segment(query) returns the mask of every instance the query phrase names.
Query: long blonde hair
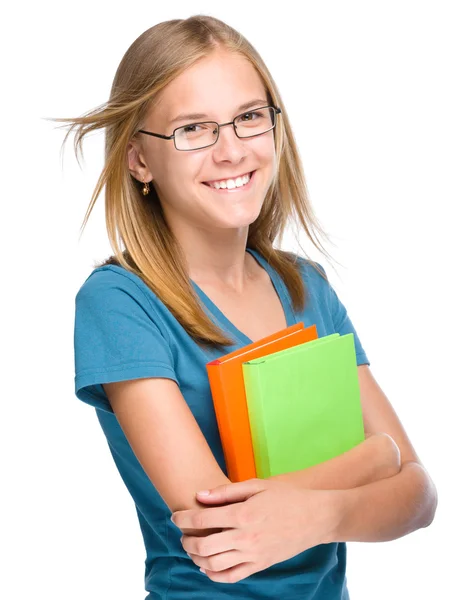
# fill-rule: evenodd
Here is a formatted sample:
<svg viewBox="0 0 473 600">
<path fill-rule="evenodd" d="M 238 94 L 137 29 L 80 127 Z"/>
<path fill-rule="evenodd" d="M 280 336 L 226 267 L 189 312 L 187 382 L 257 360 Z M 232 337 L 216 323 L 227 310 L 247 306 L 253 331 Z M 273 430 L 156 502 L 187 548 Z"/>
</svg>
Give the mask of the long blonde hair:
<svg viewBox="0 0 473 600">
<path fill-rule="evenodd" d="M 291 218 L 303 229 L 313 244 L 331 261 L 330 256 L 318 239 L 318 235 L 331 242 L 312 212 L 301 161 L 286 111 L 276 85 L 258 52 L 241 34 L 220 20 L 207 15 L 194 15 L 188 18 L 162 22 L 148 29 L 135 40 L 123 56 L 114 78 L 108 102 L 78 118 L 60 118 L 52 120 L 67 123 L 68 131 L 61 148 L 75 128 L 74 147 L 76 158 L 83 153 L 82 143 L 85 136 L 94 130 L 105 129 L 105 164 L 94 190 L 81 227 L 82 231 L 101 192 L 105 187 L 105 210 L 107 231 L 114 255 L 94 268 L 109 264 L 119 265 L 139 276 L 161 300 L 194 340 L 202 346 L 228 346 L 234 343 L 206 314 L 188 276 L 185 256 L 166 222 L 156 190 L 151 185 L 149 195 L 143 196 L 140 183 L 128 171 L 126 145 L 143 125 L 145 116 L 154 98 L 169 83 L 197 61 L 219 50 L 236 53 L 249 60 L 259 74 L 265 86 L 268 103 L 283 109 L 274 131 L 277 173 L 266 195 L 259 216 L 249 227 L 247 246 L 259 252 L 280 275 L 288 289 L 294 310 L 303 310 L 306 300 L 304 283 L 300 272 L 296 254 L 275 248 L 272 243 L 282 236 Z M 307 257 L 309 261 L 326 280 L 324 272 Z"/>
</svg>

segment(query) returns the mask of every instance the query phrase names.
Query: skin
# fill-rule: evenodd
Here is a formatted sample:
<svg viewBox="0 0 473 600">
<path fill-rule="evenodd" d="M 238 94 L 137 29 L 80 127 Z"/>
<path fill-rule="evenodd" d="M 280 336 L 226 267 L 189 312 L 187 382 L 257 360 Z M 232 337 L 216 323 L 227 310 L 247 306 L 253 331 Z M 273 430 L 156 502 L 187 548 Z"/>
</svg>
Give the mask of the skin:
<svg viewBox="0 0 473 600">
<path fill-rule="evenodd" d="M 177 151 L 172 141 L 140 134 L 128 144 L 129 170 L 138 181 L 153 182 L 161 201 L 166 219 L 185 253 L 191 279 L 241 293 L 258 270 L 253 257 L 245 252 L 249 226 L 258 217 L 267 191 L 276 173 L 276 158 L 273 130 L 254 138 L 238 139 L 231 125 L 220 129 L 219 139 L 213 146 L 191 152 Z M 188 120 L 170 124 L 171 120 L 182 112 L 201 112 L 209 115 L 202 120 L 214 120 L 219 123 L 228 122 L 242 112 L 238 107 L 249 100 L 266 98 L 265 90 L 258 74 L 247 59 L 221 51 L 200 61 L 173 81 L 163 90 L 146 117 L 142 129 L 171 136 L 173 128 L 197 121 Z M 200 182 L 222 179 L 256 170 L 251 193 L 221 195 L 212 191 Z M 268 105 L 266 100 L 253 107 Z"/>
</svg>

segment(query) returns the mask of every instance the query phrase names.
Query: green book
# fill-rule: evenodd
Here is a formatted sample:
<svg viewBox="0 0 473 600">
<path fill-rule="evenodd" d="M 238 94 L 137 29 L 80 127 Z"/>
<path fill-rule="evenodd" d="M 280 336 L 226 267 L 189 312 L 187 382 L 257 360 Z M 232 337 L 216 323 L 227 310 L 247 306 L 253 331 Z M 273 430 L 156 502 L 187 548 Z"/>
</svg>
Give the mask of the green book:
<svg viewBox="0 0 473 600">
<path fill-rule="evenodd" d="M 354 339 L 353 332 L 342 336 L 336 333 L 243 363 L 242 367 L 257 476 L 263 478 L 304 469 L 328 460 L 349 450 L 365 440 Z"/>
</svg>

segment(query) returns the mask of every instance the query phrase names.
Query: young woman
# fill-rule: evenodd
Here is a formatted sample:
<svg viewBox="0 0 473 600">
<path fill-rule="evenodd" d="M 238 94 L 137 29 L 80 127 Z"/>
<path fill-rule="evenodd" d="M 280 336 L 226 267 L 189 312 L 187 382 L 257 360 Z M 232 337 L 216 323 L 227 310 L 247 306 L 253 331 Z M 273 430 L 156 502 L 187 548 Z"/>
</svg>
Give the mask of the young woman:
<svg viewBox="0 0 473 600">
<path fill-rule="evenodd" d="M 346 541 L 381 541 L 398 538 L 431 523 L 436 509 L 436 491 L 391 405 L 371 374 L 367 357 L 346 310 L 320 264 L 274 247 L 292 217 L 319 250 L 327 254 L 312 234 L 324 235 L 310 209 L 301 162 L 281 96 L 260 55 L 243 36 L 218 19 L 200 15 L 186 19 L 163 22 L 144 32 L 129 48 L 117 69 L 108 103 L 78 119 L 58 119 L 69 124 L 68 136 L 76 127 L 76 151 L 87 133 L 104 127 L 106 135 L 105 165 L 85 218 L 86 223 L 100 191 L 105 190 L 107 228 L 114 255 L 94 268 L 77 293 L 74 341 L 77 397 L 94 407 L 117 467 L 135 503 L 147 553 L 145 585 L 150 600 L 297 598 L 301 600 L 349 599 L 346 578 Z M 312 468 L 271 478 L 232 483 L 228 479 L 205 366 L 207 362 L 300 321 L 316 325 L 319 336 L 354 333 L 366 440 L 347 453 Z"/>
</svg>

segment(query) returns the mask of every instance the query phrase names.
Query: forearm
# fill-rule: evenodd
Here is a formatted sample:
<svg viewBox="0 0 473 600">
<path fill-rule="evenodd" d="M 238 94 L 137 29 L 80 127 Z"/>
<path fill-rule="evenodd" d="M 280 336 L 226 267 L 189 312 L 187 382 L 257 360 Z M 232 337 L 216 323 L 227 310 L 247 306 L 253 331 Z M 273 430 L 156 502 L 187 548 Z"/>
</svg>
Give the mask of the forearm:
<svg viewBox="0 0 473 600">
<path fill-rule="evenodd" d="M 325 462 L 300 470 L 270 477 L 269 479 L 286 482 L 303 488 L 325 490 L 345 490 L 362 486 L 387 477 L 391 477 L 400 472 L 400 456 L 397 446 L 394 441 L 379 434 L 374 434 L 350 450 Z"/>
<path fill-rule="evenodd" d="M 437 504 L 437 494 L 435 486 L 429 475 L 419 463 L 409 462 L 403 465 L 400 472 L 393 477 L 348 490 L 341 490 L 334 492 L 338 509 L 332 537 L 328 542 L 337 541 L 379 542 L 397 539 L 423 527 L 429 526 L 434 517 Z"/>
</svg>

